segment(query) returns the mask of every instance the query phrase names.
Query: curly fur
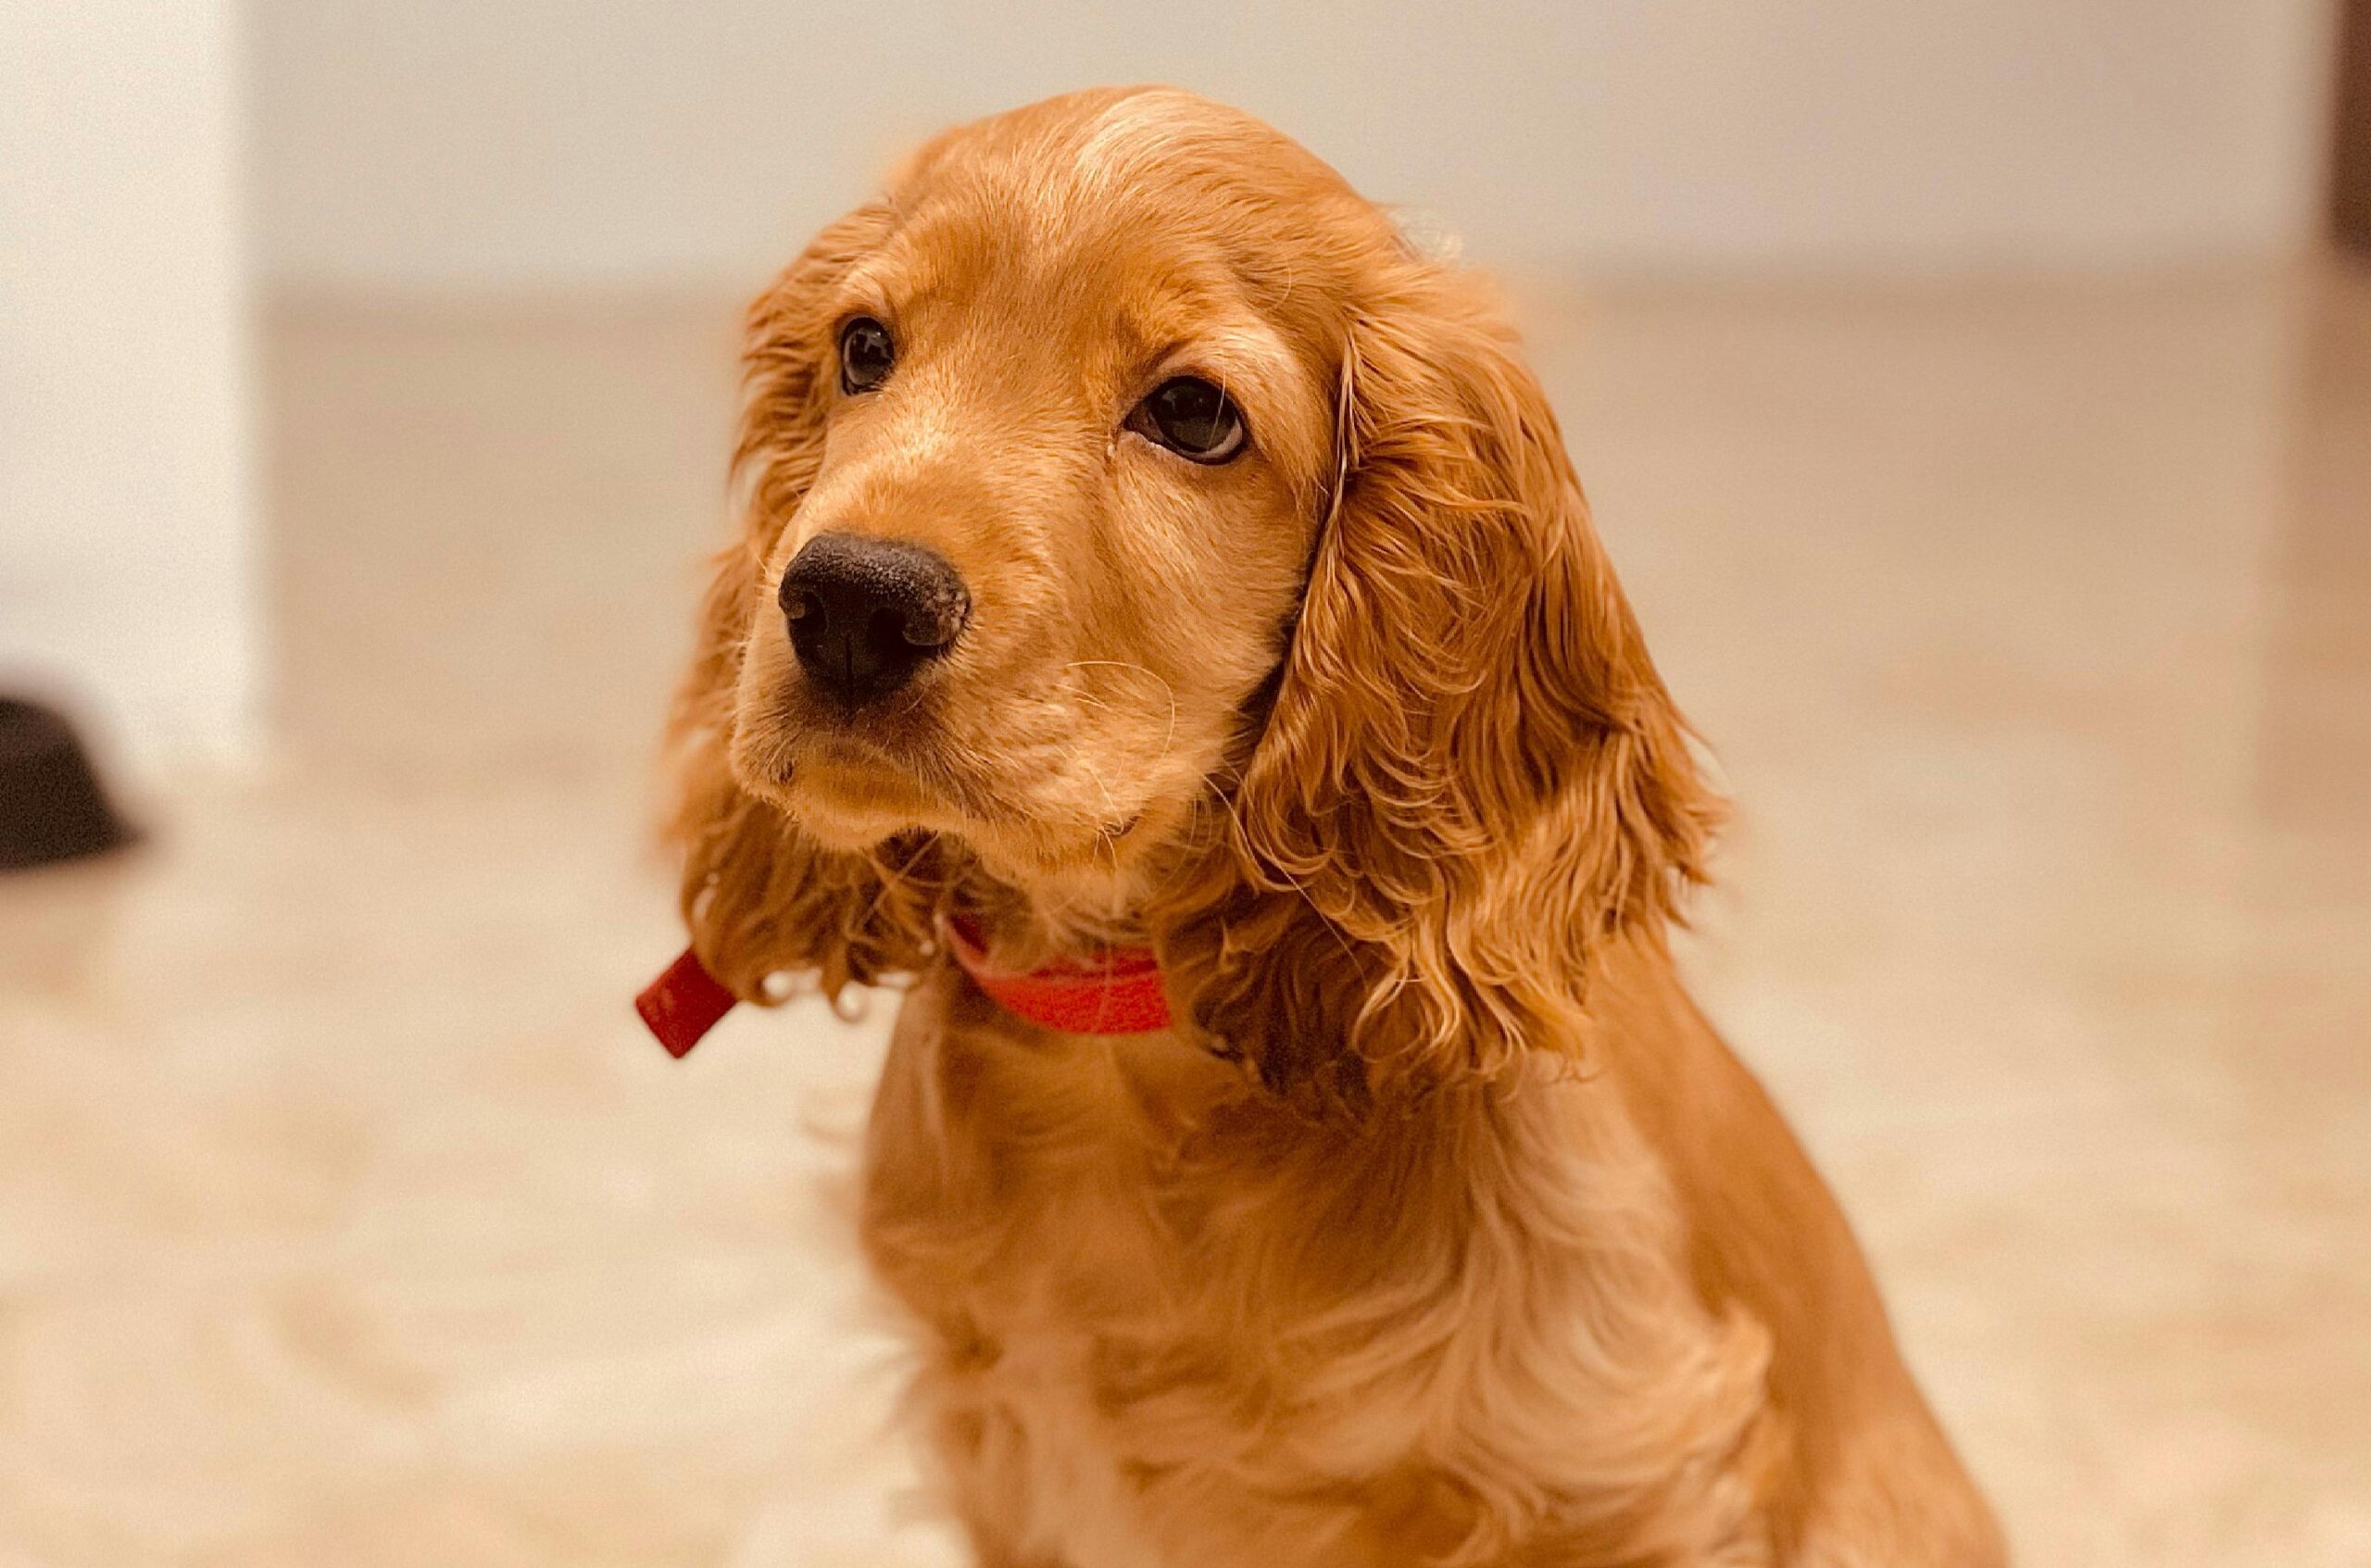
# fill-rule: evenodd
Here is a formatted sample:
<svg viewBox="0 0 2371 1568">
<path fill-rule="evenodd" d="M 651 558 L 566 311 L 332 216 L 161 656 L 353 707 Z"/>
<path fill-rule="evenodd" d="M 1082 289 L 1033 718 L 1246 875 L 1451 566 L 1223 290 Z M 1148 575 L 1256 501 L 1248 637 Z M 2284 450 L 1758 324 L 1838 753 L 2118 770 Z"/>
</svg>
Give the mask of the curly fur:
<svg viewBox="0 0 2371 1568">
<path fill-rule="evenodd" d="M 685 921 L 710 971 L 754 1002 L 785 972 L 839 988 L 913 972 L 868 1137 L 864 1245 L 917 1328 L 916 1415 L 984 1564 L 1991 1565 L 1998 1537 L 1901 1363 L 1848 1228 L 1767 1101 L 1680 993 L 1662 943 L 1719 816 L 1600 545 L 1547 401 L 1479 282 L 1415 251 L 1328 169 L 1256 120 L 1171 90 L 1078 94 L 947 133 L 897 171 L 885 195 L 828 228 L 751 308 L 734 539 L 719 557 L 673 731 Z M 970 582 L 974 623 L 918 695 L 858 731 L 807 701 L 773 600 L 788 558 L 824 527 L 927 538 Z M 935 922 L 961 908 L 1011 962 L 1117 937 L 1157 946 L 1181 1027 L 1122 1042 L 1053 1035 L 992 1010 L 935 952 Z M 1196 471 L 1119 428 L 1145 377 L 1181 355 L 1229 387 L 1256 433 L 1249 456 Z M 888 391 L 859 406 L 836 391 L 833 333 L 852 310 L 897 316 L 904 348 Z"/>
</svg>

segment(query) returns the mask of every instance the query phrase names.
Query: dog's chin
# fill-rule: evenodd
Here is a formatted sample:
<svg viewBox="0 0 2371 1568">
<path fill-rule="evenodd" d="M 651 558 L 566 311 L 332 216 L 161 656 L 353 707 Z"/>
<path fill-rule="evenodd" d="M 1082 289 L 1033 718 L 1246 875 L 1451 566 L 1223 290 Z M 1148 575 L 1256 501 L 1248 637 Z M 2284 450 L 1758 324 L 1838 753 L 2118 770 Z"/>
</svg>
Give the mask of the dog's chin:
<svg viewBox="0 0 2371 1568">
<path fill-rule="evenodd" d="M 1173 813 L 1156 809 L 1131 822 L 1068 822 L 1023 810 L 996 821 L 980 817 L 931 791 L 904 768 L 822 737 L 758 739 L 754 731 L 738 737 L 731 750 L 734 772 L 743 788 L 778 809 L 822 849 L 861 854 L 901 834 L 921 831 L 940 834 L 962 846 L 984 869 L 1010 884 L 1067 904 L 1123 909 L 1142 892 L 1142 867 Z"/>
<path fill-rule="evenodd" d="M 828 755 L 811 747 L 801 747 L 796 756 L 784 757 L 777 750 L 757 757 L 758 748 L 734 747 L 734 775 L 746 790 L 777 808 L 818 846 L 828 850 L 856 852 L 866 850 L 898 834 L 922 828 L 943 831 L 947 822 L 945 806 L 927 796 L 911 778 L 884 765 Z"/>
</svg>

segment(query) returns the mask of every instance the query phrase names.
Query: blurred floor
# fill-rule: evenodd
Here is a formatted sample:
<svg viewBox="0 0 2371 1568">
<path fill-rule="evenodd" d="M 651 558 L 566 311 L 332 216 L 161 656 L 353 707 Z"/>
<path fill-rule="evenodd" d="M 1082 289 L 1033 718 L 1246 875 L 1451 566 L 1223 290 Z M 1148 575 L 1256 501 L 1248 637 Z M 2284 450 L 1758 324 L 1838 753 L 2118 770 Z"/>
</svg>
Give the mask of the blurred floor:
<svg viewBox="0 0 2371 1568">
<path fill-rule="evenodd" d="M 678 943 L 663 874 L 641 852 L 648 740 L 685 637 L 697 553 L 715 538 L 731 388 L 729 301 L 283 308 L 268 341 L 282 757 L 250 779 L 178 779 L 146 803 L 154 847 L 114 863 L 0 882 L 0 1564 L 928 1564 L 951 1559 L 899 1498 L 910 1471 L 884 1426 L 893 1382 L 847 1242 L 839 1189 L 886 1013 L 849 1029 L 817 1010 L 736 1017 L 683 1066 L 641 1037 L 625 998 Z M 2007 1515 L 2026 1564 L 2334 1568 L 2371 1562 L 2371 282 L 2312 275 L 1909 290 L 1524 291 L 1536 352 L 1665 671 L 1718 753 L 1742 813 L 1688 958 L 1706 1000 L 1797 1120 L 1854 1213 L 1934 1397 Z"/>
</svg>

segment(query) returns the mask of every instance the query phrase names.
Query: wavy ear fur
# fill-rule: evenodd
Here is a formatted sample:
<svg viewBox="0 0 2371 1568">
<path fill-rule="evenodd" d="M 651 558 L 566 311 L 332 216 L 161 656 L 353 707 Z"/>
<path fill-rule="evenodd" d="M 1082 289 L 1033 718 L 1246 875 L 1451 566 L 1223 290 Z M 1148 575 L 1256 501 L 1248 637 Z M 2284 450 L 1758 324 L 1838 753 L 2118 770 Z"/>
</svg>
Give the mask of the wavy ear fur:
<svg viewBox="0 0 2371 1568">
<path fill-rule="evenodd" d="M 1232 886 L 1175 930 L 1172 960 L 1198 1023 L 1252 1061 L 1272 1087 L 1310 1104 L 1368 1101 L 1505 1068 L 1524 1048 L 1580 1049 L 1581 1000 L 1599 949 L 1625 933 L 1660 933 L 1684 884 L 1699 881 L 1719 807 L 1698 775 L 1686 735 L 1597 538 L 1550 408 L 1499 320 L 1465 276 L 1411 259 L 1349 325 L 1337 419 L 1340 480 L 1315 548 L 1309 587 L 1270 714 L 1231 801 Z"/>
<path fill-rule="evenodd" d="M 747 315 L 744 404 L 734 467 L 737 534 L 717 557 L 700 613 L 696 652 L 670 719 L 670 755 L 677 786 L 669 832 L 684 854 L 681 903 L 694 947 L 709 971 L 746 1001 L 771 1001 L 764 982 L 777 972 L 814 972 L 826 994 L 923 963 L 944 884 L 939 846 L 926 835 L 910 835 L 869 854 L 830 853 L 810 843 L 781 811 L 741 788 L 728 762 L 737 679 L 752 616 L 772 612 L 765 560 L 815 479 L 822 450 L 823 411 L 816 380 L 826 372 L 829 287 L 876 238 L 886 219 L 879 208 L 864 208 L 827 228 L 753 306 Z"/>
</svg>

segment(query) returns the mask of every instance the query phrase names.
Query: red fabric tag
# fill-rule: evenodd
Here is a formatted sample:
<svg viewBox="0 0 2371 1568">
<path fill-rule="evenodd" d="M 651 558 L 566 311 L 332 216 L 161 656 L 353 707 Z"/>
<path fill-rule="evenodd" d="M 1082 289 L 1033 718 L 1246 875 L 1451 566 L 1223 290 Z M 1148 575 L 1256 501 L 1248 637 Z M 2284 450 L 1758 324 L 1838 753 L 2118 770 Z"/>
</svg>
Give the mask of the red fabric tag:
<svg viewBox="0 0 2371 1568">
<path fill-rule="evenodd" d="M 694 951 L 687 948 L 634 999 L 637 1012 L 671 1058 L 682 1059 L 738 1002 L 734 995 L 711 975 Z"/>
<path fill-rule="evenodd" d="M 1010 1011 L 1042 1027 L 1075 1034 L 1113 1035 L 1147 1033 L 1170 1027 L 1173 1020 L 1155 953 L 1148 947 L 1109 947 L 1090 959 L 1055 963 L 1024 973 L 997 970 L 991 965 L 979 928 L 966 918 L 953 917 L 945 923 L 948 945 L 959 963 L 987 996 Z"/>
</svg>

